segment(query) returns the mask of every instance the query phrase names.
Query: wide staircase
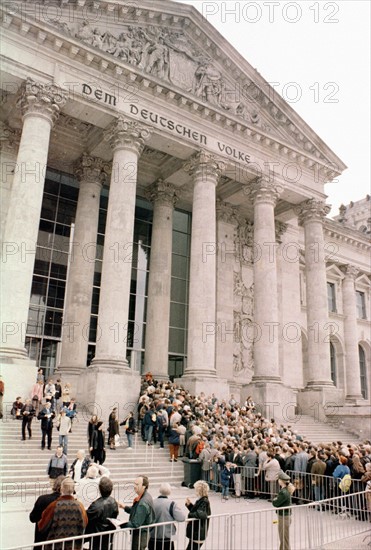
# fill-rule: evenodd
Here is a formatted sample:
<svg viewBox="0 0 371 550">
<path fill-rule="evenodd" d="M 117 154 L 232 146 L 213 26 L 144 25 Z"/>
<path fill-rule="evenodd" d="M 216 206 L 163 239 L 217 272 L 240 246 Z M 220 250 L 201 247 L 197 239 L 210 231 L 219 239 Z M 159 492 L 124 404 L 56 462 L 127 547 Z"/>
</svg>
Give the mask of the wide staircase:
<svg viewBox="0 0 371 550">
<path fill-rule="evenodd" d="M 52 452 L 46 449 L 42 451 L 40 447 L 41 437 L 40 421 L 34 419 L 32 425 L 32 440 L 21 441 L 21 422 L 6 416 L 0 424 L 0 438 L 1 444 L 0 471 L 3 495 L 40 495 L 49 489 L 49 483 L 46 471 L 49 460 L 58 445 L 58 432 L 54 427 L 53 434 Z M 149 476 L 151 489 L 157 487 L 164 481 L 169 482 L 173 486 L 180 486 L 183 480 L 183 464 L 180 459 L 176 462 L 170 462 L 168 448 L 160 449 L 158 444 L 151 446 L 147 446 L 142 441 L 138 432 L 135 446 L 132 451 L 126 447 L 126 438 L 122 428 L 121 446 L 115 450 L 106 449 L 107 457 L 104 466 L 109 469 L 111 478 L 114 483 L 115 497 L 121 500 L 131 500 L 133 496 L 133 481 L 139 474 L 145 474 Z M 314 443 L 326 443 L 340 440 L 345 444 L 358 442 L 359 438 L 346 431 L 318 421 L 309 416 L 303 415 L 291 423 L 292 429 Z M 77 418 L 73 425 L 73 433 L 69 435 L 68 452 L 69 466 L 75 458 L 78 449 L 87 449 L 87 421 Z"/>
<path fill-rule="evenodd" d="M 340 441 L 345 444 L 352 443 L 361 443 L 360 436 L 330 423 L 320 422 L 314 418 L 308 415 L 302 415 L 295 418 L 295 422 L 289 423 L 292 430 L 296 431 L 298 435 L 304 436 L 305 439 L 310 441 L 315 444 L 322 443 L 326 443 Z"/>
<path fill-rule="evenodd" d="M 0 424 L 0 471 L 3 495 L 11 496 L 30 495 L 38 496 L 45 493 L 49 488 L 49 481 L 46 472 L 48 463 L 58 444 L 58 430 L 53 428 L 52 452 L 47 449 L 41 450 L 41 435 L 40 422 L 35 418 L 32 423 L 32 438 L 22 442 L 21 429 L 21 421 L 5 416 Z M 170 462 L 168 448 L 160 449 L 158 444 L 148 447 L 137 433 L 136 444 L 133 450 L 128 450 L 124 429 L 121 428 L 121 440 L 123 444 L 115 450 L 111 450 L 106 446 L 106 459 L 104 466 L 109 469 L 111 478 L 114 483 L 114 489 L 115 497 L 123 501 L 130 501 L 133 497 L 133 480 L 140 474 L 148 475 L 151 488 L 157 487 L 164 481 L 168 482 L 173 486 L 180 486 L 183 480 L 183 464 L 180 459 L 176 462 Z M 69 434 L 68 445 L 68 465 L 71 465 L 79 449 L 87 449 L 87 421 L 76 418 L 73 424 L 73 432 Z"/>
</svg>

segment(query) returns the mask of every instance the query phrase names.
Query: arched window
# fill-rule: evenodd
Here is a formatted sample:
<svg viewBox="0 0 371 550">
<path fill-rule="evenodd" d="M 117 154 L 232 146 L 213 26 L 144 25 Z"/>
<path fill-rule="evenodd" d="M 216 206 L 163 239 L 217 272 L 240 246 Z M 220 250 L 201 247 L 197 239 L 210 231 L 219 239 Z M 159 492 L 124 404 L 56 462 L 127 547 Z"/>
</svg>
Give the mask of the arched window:
<svg viewBox="0 0 371 550">
<path fill-rule="evenodd" d="M 330 356 L 331 374 L 331 378 L 335 386 L 337 385 L 336 366 L 336 353 L 334 344 L 330 341 Z"/>
<path fill-rule="evenodd" d="M 366 359 L 364 350 L 361 345 L 358 346 L 359 354 L 360 378 L 361 388 L 361 392 L 364 399 L 367 399 L 368 397 L 367 378 Z"/>
</svg>

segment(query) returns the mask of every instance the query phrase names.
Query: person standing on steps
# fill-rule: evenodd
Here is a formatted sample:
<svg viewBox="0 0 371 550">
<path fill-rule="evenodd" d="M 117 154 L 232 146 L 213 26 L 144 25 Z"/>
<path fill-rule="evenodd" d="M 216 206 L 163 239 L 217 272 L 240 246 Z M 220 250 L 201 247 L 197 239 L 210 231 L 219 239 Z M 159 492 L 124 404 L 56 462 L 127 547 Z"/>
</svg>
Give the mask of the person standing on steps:
<svg viewBox="0 0 371 550">
<path fill-rule="evenodd" d="M 37 418 L 41 421 L 42 439 L 41 444 L 41 449 L 44 450 L 45 448 L 45 441 L 47 437 L 47 445 L 49 450 L 51 450 L 52 439 L 53 421 L 55 414 L 51 409 L 51 403 L 48 401 L 39 413 Z"/>
<path fill-rule="evenodd" d="M 29 439 L 33 438 L 32 437 L 32 432 L 31 427 L 32 421 L 35 415 L 35 410 L 30 399 L 27 399 L 21 410 L 22 420 L 22 440 L 26 440 L 26 426 L 28 431 Z"/>
<path fill-rule="evenodd" d="M 125 432 L 127 437 L 128 445 L 128 449 L 132 450 L 133 448 L 133 437 L 135 433 L 136 427 L 133 411 L 131 411 L 126 419 L 121 423 L 120 422 L 120 426 L 125 426 Z"/>
</svg>

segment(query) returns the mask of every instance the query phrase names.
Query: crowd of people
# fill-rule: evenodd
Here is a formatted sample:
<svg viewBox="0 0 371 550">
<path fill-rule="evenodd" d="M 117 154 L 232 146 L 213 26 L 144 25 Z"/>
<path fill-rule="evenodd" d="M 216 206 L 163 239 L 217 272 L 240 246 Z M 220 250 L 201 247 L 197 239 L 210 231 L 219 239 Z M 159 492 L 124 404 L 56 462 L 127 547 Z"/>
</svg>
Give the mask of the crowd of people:
<svg viewBox="0 0 371 550">
<path fill-rule="evenodd" d="M 53 490 L 51 494 L 39 497 L 29 519 L 36 524 L 35 541 L 48 540 L 81 534 L 95 534 L 115 528 L 109 518 L 117 518 L 120 507 L 129 514 L 128 520 L 118 526 L 132 530 L 132 549 L 172 550 L 175 525 L 146 529 L 140 527 L 157 523 L 186 521 L 185 512 L 174 502 L 169 499 L 171 488 L 167 483 L 161 484 L 159 497 L 154 500 L 148 492 L 149 482 L 147 475 L 140 475 L 134 482 L 135 498 L 132 507 L 115 500 L 111 495 L 113 487 L 109 471 L 104 465 L 106 458 L 106 441 L 110 451 L 116 450 L 120 436 L 120 427 L 123 426 L 127 441 L 127 449 L 133 451 L 133 437 L 138 434 L 148 446 L 157 444 L 163 449 L 167 440 L 168 460 L 177 461 L 179 457 L 195 458 L 200 466 L 200 479 L 194 485 L 197 497 L 195 504 L 187 500 L 188 518 L 199 520 L 187 524 L 186 534 L 189 540 L 187 550 L 199 550 L 206 538 L 211 512 L 208 494 L 210 490 L 219 491 L 224 502 L 232 495 L 248 498 L 267 498 L 278 510 L 278 528 L 282 547 L 289 547 L 289 512 L 285 507 L 310 501 L 319 501 L 345 493 L 365 491 L 365 509 L 358 519 L 371 520 L 371 445 L 369 440 L 359 444 L 344 444 L 340 441 L 323 443 L 315 445 L 291 426 L 276 423 L 273 418 L 264 418 L 251 397 L 239 404 L 232 394 L 229 399 L 218 399 L 215 395 L 207 396 L 203 393 L 197 396 L 169 381 L 157 382 L 149 372 L 143 379 L 137 409 L 132 411 L 120 422 L 117 407 L 113 408 L 108 419 L 107 433 L 103 420 L 93 414 L 87 425 L 88 453 L 81 449 L 68 469 L 67 453 L 71 419 L 67 413 L 71 400 L 76 413 L 76 406 L 68 391 L 50 390 L 52 379 L 45 385 L 37 417 L 41 419 L 42 448 L 51 447 L 51 427 L 54 418 L 58 415 L 59 446 L 49 461 L 47 471 Z M 21 406 L 18 398 L 13 407 L 15 418 L 22 417 L 22 437 L 27 429 L 31 438 L 31 421 L 35 414 L 32 401 L 28 400 Z M 75 529 L 67 533 L 59 520 L 66 515 L 67 507 L 76 516 Z M 109 535 L 92 539 L 91 548 L 109 549 L 113 540 Z M 72 506 L 72 499 L 79 504 Z"/>
</svg>

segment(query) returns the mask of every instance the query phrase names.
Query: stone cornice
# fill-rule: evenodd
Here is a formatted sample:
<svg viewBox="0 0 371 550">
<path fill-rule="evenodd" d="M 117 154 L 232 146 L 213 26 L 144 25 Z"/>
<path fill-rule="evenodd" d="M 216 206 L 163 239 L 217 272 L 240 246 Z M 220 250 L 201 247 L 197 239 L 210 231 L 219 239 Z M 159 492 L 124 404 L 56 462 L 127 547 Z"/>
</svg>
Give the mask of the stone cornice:
<svg viewBox="0 0 371 550">
<path fill-rule="evenodd" d="M 336 240 L 344 244 L 358 248 L 358 249 L 370 251 L 371 245 L 371 239 L 359 231 L 350 227 L 346 227 L 339 222 L 326 218 L 324 222 L 324 235 L 331 238 Z"/>
<path fill-rule="evenodd" d="M 330 181 L 345 168 L 338 158 L 338 168 L 333 164 L 335 155 L 331 152 L 327 158 L 313 145 L 303 148 L 303 142 L 297 140 L 297 147 L 283 138 L 277 138 L 232 113 L 204 102 L 195 96 L 142 71 L 72 37 L 65 35 L 63 31 L 44 22 L 27 20 L 10 11 L 3 14 L 3 23 L 5 27 L 39 44 L 38 48 L 46 47 L 49 51 L 53 49 L 56 59 L 60 53 L 94 68 L 102 74 L 116 78 L 126 78 L 141 90 L 145 92 L 200 115 L 211 122 L 234 132 L 243 139 L 247 137 L 257 143 L 288 159 L 316 172 L 323 182 Z M 163 3 L 155 2 L 150 4 L 143 2 L 146 7 L 127 6 L 101 1 L 98 6 L 108 15 L 118 8 L 122 17 L 135 13 L 139 22 L 170 24 L 175 24 L 204 45 L 210 44 L 210 50 L 219 64 L 226 67 L 235 78 L 240 77 L 241 85 L 258 80 L 262 81 L 260 86 L 261 106 L 272 116 L 272 109 L 290 110 L 290 116 L 298 118 L 299 127 L 305 124 L 295 112 L 275 93 L 275 102 L 283 103 L 280 107 L 276 107 L 263 88 L 267 88 L 268 84 L 228 43 L 212 26 L 208 25 L 211 34 L 201 31 L 199 25 L 204 24 L 202 17 L 193 7 L 167 4 L 166 8 L 169 13 L 163 13 Z M 234 61 L 224 53 L 215 41 L 228 45 L 229 53 L 233 52 Z M 287 127 L 303 136 L 302 132 L 295 130 L 295 124 L 286 118 Z M 240 60 L 251 72 L 249 78 L 241 71 Z M 79 0 L 78 5 L 83 6 L 85 2 Z M 318 144 L 319 138 L 312 132 Z M 277 125 L 279 116 L 276 114 Z"/>
</svg>

